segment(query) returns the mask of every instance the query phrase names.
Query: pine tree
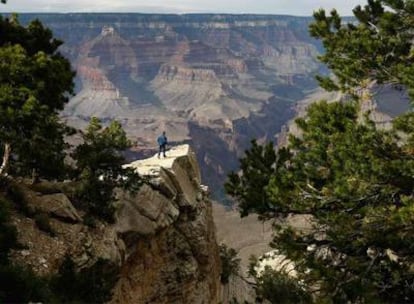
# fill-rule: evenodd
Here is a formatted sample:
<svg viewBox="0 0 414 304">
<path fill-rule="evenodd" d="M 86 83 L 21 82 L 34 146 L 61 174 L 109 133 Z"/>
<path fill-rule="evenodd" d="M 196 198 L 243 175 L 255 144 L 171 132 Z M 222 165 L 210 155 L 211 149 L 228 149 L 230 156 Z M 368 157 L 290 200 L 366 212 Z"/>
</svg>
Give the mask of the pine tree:
<svg viewBox="0 0 414 304">
<path fill-rule="evenodd" d="M 113 120 L 108 127 L 104 128 L 99 120 L 94 117 L 91 120 L 83 136 L 84 143 L 76 147 L 72 156 L 76 161 L 76 165 L 81 183 L 78 193 L 78 198 L 85 206 L 89 214 L 102 218 L 110 222 L 114 220 L 115 207 L 113 204 L 115 200 L 115 188 L 122 188 L 132 191 L 137 191 L 141 185 L 142 181 L 132 168 L 122 168 L 125 161 L 122 152 L 131 146 L 131 142 L 127 139 L 126 134 L 119 122 Z"/>
<path fill-rule="evenodd" d="M 326 64 L 334 74 L 336 79 L 318 76 L 321 86 L 328 90 L 340 90 L 351 93 L 362 86 L 366 80 L 374 80 L 379 83 L 391 83 L 406 86 L 412 98 L 414 93 L 414 61 L 412 43 L 414 36 L 412 29 L 414 25 L 413 17 L 414 7 L 412 0 L 369 0 L 365 7 L 357 6 L 353 11 L 356 21 L 345 23 L 334 9 L 328 17 L 324 9 L 314 12 L 314 21 L 310 26 L 310 34 L 314 37 L 321 40 L 325 49 L 325 53 L 319 57 L 320 61 Z"/>
<path fill-rule="evenodd" d="M 62 175 L 62 170 L 56 170 L 63 167 L 64 151 L 66 146 L 62 138 L 69 130 L 58 120 L 58 111 L 62 110 L 70 95 L 73 91 L 73 81 L 74 73 L 71 69 L 69 61 L 58 52 L 58 48 L 62 43 L 58 40 L 54 39 L 51 31 L 43 26 L 39 20 L 32 21 L 26 28 L 18 23 L 17 15 L 10 18 L 4 18 L 0 15 L 0 142 L 3 147 L 3 161 L 0 167 L 0 175 L 7 174 L 10 162 L 10 158 L 13 154 L 14 170 L 22 174 L 28 174 L 34 170 L 46 177 L 58 177 Z"/>
<path fill-rule="evenodd" d="M 267 219 L 295 214 L 306 215 L 311 219 L 313 228 L 309 231 L 301 231 L 282 224 L 275 226 L 275 236 L 272 245 L 296 264 L 299 275 L 298 279 L 306 283 L 310 290 L 318 289 L 314 296 L 317 302 L 334 303 L 412 303 L 414 299 L 414 175 L 414 117 L 412 112 L 397 118 L 391 131 L 379 130 L 367 117 L 361 119 L 360 105 L 356 92 L 365 84 L 374 81 L 379 83 L 396 84 L 409 91 L 412 99 L 414 86 L 413 78 L 412 45 L 414 1 L 381 1 L 369 0 L 367 6 L 353 9 L 357 22 L 344 23 L 335 10 L 328 17 L 322 9 L 315 13 L 315 21 L 310 28 L 312 35 L 323 41 L 326 52 L 320 59 L 330 67 L 335 77 L 318 77 L 323 87 L 353 94 L 355 99 L 346 103 L 328 102 L 324 101 L 311 105 L 308 110 L 307 116 L 296 121 L 302 135 L 290 138 L 288 147 L 274 152 L 274 156 L 266 157 L 275 161 L 265 164 L 272 169 L 262 175 L 250 173 L 263 169 L 262 159 L 252 152 L 262 149 L 254 146 L 241 161 L 241 173 L 229 175 L 226 190 L 238 201 L 243 215 L 254 212 Z"/>
</svg>

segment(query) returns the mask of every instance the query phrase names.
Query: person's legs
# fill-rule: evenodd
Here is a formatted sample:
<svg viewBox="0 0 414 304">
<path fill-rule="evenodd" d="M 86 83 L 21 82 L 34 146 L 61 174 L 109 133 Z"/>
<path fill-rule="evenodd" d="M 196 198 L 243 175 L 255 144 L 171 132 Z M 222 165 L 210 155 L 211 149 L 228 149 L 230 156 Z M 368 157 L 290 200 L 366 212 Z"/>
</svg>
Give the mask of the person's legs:
<svg viewBox="0 0 414 304">
<path fill-rule="evenodd" d="M 164 144 L 163 143 L 162 148 L 164 159 L 166 156 L 166 145 Z"/>
<path fill-rule="evenodd" d="M 160 158 L 161 150 L 162 152 L 162 146 L 164 145 L 160 145 L 159 147 L 158 158 Z"/>
</svg>

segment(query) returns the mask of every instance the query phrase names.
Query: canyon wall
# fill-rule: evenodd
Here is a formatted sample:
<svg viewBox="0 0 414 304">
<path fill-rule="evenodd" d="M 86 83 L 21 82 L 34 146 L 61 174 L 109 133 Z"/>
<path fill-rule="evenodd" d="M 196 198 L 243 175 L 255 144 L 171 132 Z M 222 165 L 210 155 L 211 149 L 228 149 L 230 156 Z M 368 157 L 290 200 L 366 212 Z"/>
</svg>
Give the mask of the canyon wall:
<svg viewBox="0 0 414 304">
<path fill-rule="evenodd" d="M 19 17 L 24 23 L 34 18 L 38 18 L 53 30 L 54 34 L 65 42 L 61 48 L 62 53 L 69 58 L 77 72 L 77 92 L 65 109 L 63 117 L 68 123 L 82 129 L 92 115 L 105 120 L 118 119 L 136 143 L 133 156 L 149 155 L 157 148 L 155 138 L 165 129 L 171 144 L 190 142 L 197 154 L 204 182 L 209 185 L 216 198 L 222 191 L 222 184 L 228 172 L 237 169 L 238 160 L 253 138 L 274 141 L 283 124 L 295 114 L 295 104 L 317 88 L 313 74 L 324 70 L 315 58 L 322 47 L 308 35 L 309 17 L 274 16 L 270 15 L 219 15 L 213 14 L 197 15 L 109 14 L 23 14 Z"/>
<path fill-rule="evenodd" d="M 302 17 L 266 15 L 191 14 L 187 15 L 109 13 L 23 14 L 19 17 L 24 24 L 37 17 L 54 31 L 55 36 L 66 42 L 61 46 L 61 52 L 70 59 L 77 74 L 77 94 L 71 99 L 61 116 L 73 127 L 84 128 L 92 115 L 100 118 L 105 122 L 114 119 L 120 121 L 130 137 L 136 144 L 130 153 L 131 159 L 149 156 L 157 149 L 156 137 L 165 130 L 171 144 L 190 143 L 197 154 L 203 180 L 210 188 L 214 198 L 223 200 L 223 183 L 229 171 L 238 169 L 238 160 L 249 146 L 252 138 L 262 141 L 286 142 L 286 130 L 291 129 L 289 120 L 303 113 L 309 103 L 332 96 L 321 91 L 314 79 L 315 74 L 328 72 L 317 60 L 317 56 L 322 50 L 320 43 L 309 36 L 308 27 L 312 17 Z M 379 108 L 374 104 L 372 108 L 394 112 L 394 108 L 379 100 Z M 386 92 L 381 92 L 380 96 L 388 96 Z"/>
</svg>

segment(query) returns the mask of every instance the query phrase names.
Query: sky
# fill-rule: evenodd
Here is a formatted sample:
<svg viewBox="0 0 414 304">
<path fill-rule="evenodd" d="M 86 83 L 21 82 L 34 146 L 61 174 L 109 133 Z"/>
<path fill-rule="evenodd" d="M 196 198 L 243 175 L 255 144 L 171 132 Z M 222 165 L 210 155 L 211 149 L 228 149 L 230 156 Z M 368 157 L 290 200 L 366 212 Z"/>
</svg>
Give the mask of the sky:
<svg viewBox="0 0 414 304">
<path fill-rule="evenodd" d="M 0 4 L 0 12 L 58 12 L 62 13 L 69 12 L 131 12 L 154 13 L 236 13 L 263 14 L 277 14 L 307 16 L 311 16 L 313 11 L 320 8 L 325 8 L 326 10 L 337 9 L 341 15 L 352 15 L 352 8 L 359 4 L 363 5 L 368 1 L 364 0 L 153 0 L 149 1 L 139 0 L 8 0 L 6 5 Z"/>
</svg>

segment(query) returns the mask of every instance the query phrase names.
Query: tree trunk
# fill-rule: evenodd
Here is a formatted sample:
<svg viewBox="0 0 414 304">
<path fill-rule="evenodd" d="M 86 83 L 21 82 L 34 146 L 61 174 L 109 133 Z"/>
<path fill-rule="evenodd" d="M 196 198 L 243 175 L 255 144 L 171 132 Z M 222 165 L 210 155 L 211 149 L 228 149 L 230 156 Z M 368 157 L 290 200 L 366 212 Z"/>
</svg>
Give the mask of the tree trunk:
<svg viewBox="0 0 414 304">
<path fill-rule="evenodd" d="M 11 152 L 11 144 L 6 142 L 4 145 L 4 152 L 1 166 L 0 167 L 0 175 L 6 175 L 7 171 L 8 163 L 9 165 L 9 160 Z"/>
</svg>

